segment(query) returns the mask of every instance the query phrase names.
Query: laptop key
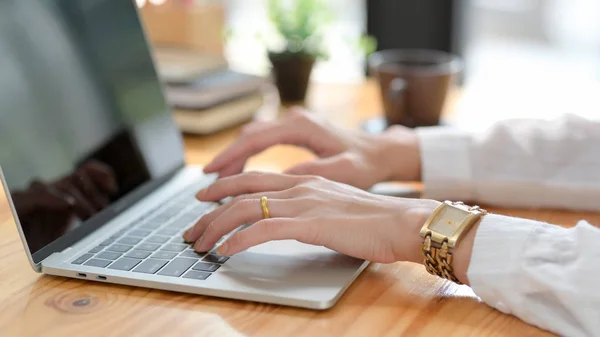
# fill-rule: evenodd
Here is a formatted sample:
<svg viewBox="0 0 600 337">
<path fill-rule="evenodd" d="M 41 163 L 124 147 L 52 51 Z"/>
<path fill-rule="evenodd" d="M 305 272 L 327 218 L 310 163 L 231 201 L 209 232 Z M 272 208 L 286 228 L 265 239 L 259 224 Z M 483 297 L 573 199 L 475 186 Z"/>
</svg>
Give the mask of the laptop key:
<svg viewBox="0 0 600 337">
<path fill-rule="evenodd" d="M 229 258 L 230 257 L 216 255 L 214 254 L 208 254 L 201 260 L 204 262 L 215 263 L 222 264 L 226 262 Z"/>
<path fill-rule="evenodd" d="M 149 229 L 156 229 L 162 226 L 162 223 L 148 222 L 141 225 L 140 224 L 140 228 Z"/>
<path fill-rule="evenodd" d="M 220 266 L 221 265 L 215 264 L 202 262 L 198 262 L 197 264 L 192 267 L 193 270 L 209 272 L 213 272 L 217 270 Z"/>
<path fill-rule="evenodd" d="M 207 272 L 191 270 L 192 271 L 189 271 L 183 276 L 184 278 L 200 280 L 206 280 L 211 274 Z"/>
<path fill-rule="evenodd" d="M 119 240 L 118 243 L 130 245 L 134 245 L 140 242 L 143 239 L 127 236 L 129 237 L 125 237 Z"/>
<path fill-rule="evenodd" d="M 72 262 L 72 264 L 76 264 L 78 265 L 82 264 L 92 257 L 94 255 L 88 253 L 81 256 Z"/>
<path fill-rule="evenodd" d="M 186 271 L 195 264 L 197 260 L 193 259 L 183 258 L 177 258 L 172 261 L 164 268 L 158 273 L 160 275 L 178 277 L 182 275 Z"/>
<path fill-rule="evenodd" d="M 161 244 L 165 243 L 169 241 L 170 237 L 162 236 L 154 235 L 156 236 L 152 236 L 146 239 L 145 242 L 155 243 L 159 243 Z"/>
<path fill-rule="evenodd" d="M 128 271 L 132 269 L 141 262 L 143 261 L 139 259 L 138 259 L 123 257 L 112 264 L 109 268 L 110 269 Z"/>
<path fill-rule="evenodd" d="M 169 228 L 177 229 L 180 230 L 184 228 L 191 227 L 194 223 L 190 222 L 192 221 L 185 220 L 187 221 L 177 221 L 169 225 Z"/>
<path fill-rule="evenodd" d="M 149 251 L 156 251 L 160 246 L 160 244 L 148 243 L 142 243 L 136 247 L 137 249 Z"/>
<path fill-rule="evenodd" d="M 123 253 L 129 251 L 129 250 L 134 247 L 130 245 L 118 244 L 113 244 L 107 248 L 107 250 L 115 252 L 119 252 Z"/>
<path fill-rule="evenodd" d="M 152 252 L 140 250 L 134 250 L 129 252 L 124 256 L 126 257 L 138 259 L 144 259 L 148 257 L 151 253 Z"/>
<path fill-rule="evenodd" d="M 196 252 L 193 250 L 186 250 L 180 254 L 180 257 L 186 257 L 195 258 L 199 259 L 205 255 L 204 253 L 200 253 Z"/>
<path fill-rule="evenodd" d="M 101 244 L 100 242 L 100 246 L 107 246 L 113 243 L 114 241 L 114 240 L 109 238 L 109 239 L 104 240 Z"/>
<path fill-rule="evenodd" d="M 106 251 L 99 254 L 95 257 L 102 259 L 109 260 L 115 260 L 119 258 L 122 254 L 121 253 L 113 252 Z"/>
<path fill-rule="evenodd" d="M 170 260 L 176 257 L 177 255 L 177 253 L 172 252 L 160 251 L 155 253 L 151 256 L 151 258 L 162 259 Z"/>
<path fill-rule="evenodd" d="M 162 250 L 167 251 L 176 252 L 180 252 L 184 250 L 188 247 L 188 245 L 182 244 L 167 244 L 162 247 Z"/>
<path fill-rule="evenodd" d="M 169 236 L 171 236 L 175 235 L 179 233 L 180 229 L 176 228 L 172 228 L 168 227 L 159 231 L 157 234 Z"/>
<path fill-rule="evenodd" d="M 103 250 L 106 247 L 102 246 L 98 246 L 94 248 L 89 251 L 89 253 L 90 253 L 94 254 L 99 252 Z"/>
<path fill-rule="evenodd" d="M 168 261 L 163 260 L 151 259 L 147 259 L 137 266 L 133 271 L 142 273 L 153 274 L 155 273 L 163 267 Z"/>
<path fill-rule="evenodd" d="M 181 235 L 177 235 L 169 242 L 174 243 L 183 244 L 187 243 L 183 238 Z"/>
<path fill-rule="evenodd" d="M 124 228 L 126 229 L 122 229 L 115 233 L 109 238 L 114 239 L 121 237 L 125 232 L 127 232 L 128 229 Z"/>
<path fill-rule="evenodd" d="M 152 233 L 151 230 L 137 229 L 138 230 L 134 230 L 129 233 L 130 236 L 139 237 L 144 238 L 148 236 Z"/>
<path fill-rule="evenodd" d="M 103 268 L 109 265 L 112 261 L 100 259 L 91 259 L 88 261 L 83 265 L 90 266 L 99 267 Z"/>
</svg>

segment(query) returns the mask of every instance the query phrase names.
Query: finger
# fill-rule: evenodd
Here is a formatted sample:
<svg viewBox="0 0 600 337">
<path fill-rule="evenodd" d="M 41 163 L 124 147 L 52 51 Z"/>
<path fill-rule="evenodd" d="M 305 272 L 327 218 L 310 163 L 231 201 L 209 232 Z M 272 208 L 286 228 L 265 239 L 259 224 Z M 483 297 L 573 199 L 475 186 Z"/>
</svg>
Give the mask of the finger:
<svg viewBox="0 0 600 337">
<path fill-rule="evenodd" d="M 318 231 L 318 227 L 312 223 L 308 223 L 299 219 L 283 218 L 274 218 L 258 221 L 253 225 L 234 234 L 217 249 L 218 255 L 233 255 L 263 243 L 276 240 L 296 240 L 304 243 L 316 245 L 322 245 Z"/>
<path fill-rule="evenodd" d="M 221 160 L 219 158 L 222 154 L 226 152 L 231 148 L 238 145 L 236 144 L 242 140 L 244 134 L 250 134 L 260 132 L 261 129 L 265 129 L 272 125 L 276 124 L 275 122 L 253 121 L 243 126 L 241 134 L 237 141 L 216 157 L 208 164 L 204 168 L 204 173 L 216 173 L 218 170 L 221 176 L 223 170 L 228 166 L 235 165 L 232 163 L 243 166 L 245 165 L 246 159 L 233 159 L 227 164 L 222 165 L 218 164 Z M 215 167 L 215 160 L 218 163 Z"/>
<path fill-rule="evenodd" d="M 217 180 L 217 181 L 208 187 L 200 191 L 196 194 L 196 198 L 201 201 L 217 201 L 227 197 L 253 193 L 273 191 L 280 191 L 288 189 L 303 181 L 300 177 L 275 173 L 249 172 Z"/>
<path fill-rule="evenodd" d="M 85 197 L 90 205 L 94 208 L 95 211 L 99 211 L 106 207 L 108 203 L 108 199 L 100 192 L 96 186 L 87 175 L 81 170 L 75 173 L 73 177 L 71 178 L 75 186 L 79 190 L 83 197 Z"/>
<path fill-rule="evenodd" d="M 194 246 L 195 251 L 204 252 L 210 250 L 221 237 L 238 227 L 247 224 L 251 224 L 264 219 L 260 203 L 260 199 L 245 199 L 233 205 L 208 225 Z M 298 208 L 298 203 L 294 200 L 282 200 L 277 199 L 273 200 L 269 200 L 269 208 L 271 212 L 271 217 L 275 218 L 280 217 L 291 217 L 299 213 L 296 209 Z"/>
<path fill-rule="evenodd" d="M 246 199 L 250 199 L 259 200 L 256 205 L 257 209 L 260 209 L 262 215 L 262 210 L 260 202 L 260 198 L 264 196 L 269 200 L 276 199 L 288 199 L 292 197 L 292 191 L 290 190 L 279 192 L 264 192 L 240 196 L 208 213 L 198 220 L 196 224 L 189 229 L 184 233 L 183 237 L 186 242 L 194 242 L 199 239 L 202 233 L 205 231 L 206 227 L 222 214 L 228 210 L 234 205 Z"/>
<path fill-rule="evenodd" d="M 73 186 L 64 184 L 66 185 L 58 186 L 57 187 L 61 194 L 65 195 L 65 198 L 71 197 L 75 200 L 73 207 L 75 214 L 82 220 L 86 220 L 90 218 L 95 212 L 93 208 L 86 200 L 81 194 L 78 189 Z"/>
<path fill-rule="evenodd" d="M 221 170 L 219 172 L 219 178 L 223 178 L 231 176 L 242 173 L 247 161 L 244 159 L 240 159 L 234 161 L 229 165 L 225 167 Z"/>
<path fill-rule="evenodd" d="M 24 198 L 25 202 L 23 206 L 24 207 L 36 210 L 41 209 L 47 210 L 51 212 L 62 212 L 67 211 L 72 208 L 75 203 L 73 197 L 66 198 L 59 192 L 51 188 L 50 186 L 41 184 L 36 182 L 35 187 L 32 183 L 32 187 L 36 188 L 35 194 L 30 197 Z"/>
<path fill-rule="evenodd" d="M 242 130 L 242 134 L 247 134 L 251 133 L 258 132 L 267 128 L 274 124 L 278 123 L 273 121 L 255 120 L 243 126 Z"/>
<path fill-rule="evenodd" d="M 205 171 L 209 173 L 217 172 L 230 165 L 233 161 L 240 160 L 246 161 L 251 157 L 265 150 L 270 147 L 281 144 L 303 146 L 311 149 L 310 140 L 313 133 L 308 130 L 309 124 L 304 124 L 294 123 L 292 119 L 286 119 L 280 122 L 272 124 L 258 131 L 251 132 L 245 136 L 240 138 L 232 145 L 214 159 L 211 163 L 206 166 Z"/>
<path fill-rule="evenodd" d="M 107 194 L 113 194 L 118 192 L 118 185 L 116 180 L 116 176 L 113 169 L 109 166 L 98 161 L 90 161 L 82 166 L 80 170 L 84 172 L 97 187 L 99 190 Z"/>
<path fill-rule="evenodd" d="M 52 195 L 56 198 L 61 200 L 61 203 L 65 203 L 68 204 L 69 208 L 74 208 L 76 203 L 76 201 L 74 197 L 66 193 L 62 192 L 54 185 L 43 185 L 42 193 L 48 193 Z"/>
<path fill-rule="evenodd" d="M 343 160 L 342 162 L 343 155 L 339 155 L 331 157 L 322 159 L 315 160 L 308 162 L 302 163 L 291 168 L 285 171 L 286 174 L 297 175 L 315 175 L 324 177 L 329 178 L 339 176 L 342 171 L 343 173 Z"/>
</svg>

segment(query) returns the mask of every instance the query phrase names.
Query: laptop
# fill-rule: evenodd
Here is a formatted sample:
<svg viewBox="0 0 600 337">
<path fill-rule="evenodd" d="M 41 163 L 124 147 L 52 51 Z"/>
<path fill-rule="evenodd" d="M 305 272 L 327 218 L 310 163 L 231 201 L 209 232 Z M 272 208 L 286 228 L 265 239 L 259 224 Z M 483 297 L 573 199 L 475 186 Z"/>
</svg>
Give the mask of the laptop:
<svg viewBox="0 0 600 337">
<path fill-rule="evenodd" d="M 307 245 L 291 240 L 269 242 L 230 257 L 216 255 L 215 250 L 199 255 L 180 236 L 203 215 L 220 205 L 196 201 L 194 194 L 217 178 L 203 173 L 200 167 L 185 166 L 183 142 L 164 97 L 133 0 L 0 0 L 0 177 L 31 266 L 36 272 L 85 280 L 316 309 L 330 308 L 369 263 L 339 254 L 323 247 Z"/>
</svg>

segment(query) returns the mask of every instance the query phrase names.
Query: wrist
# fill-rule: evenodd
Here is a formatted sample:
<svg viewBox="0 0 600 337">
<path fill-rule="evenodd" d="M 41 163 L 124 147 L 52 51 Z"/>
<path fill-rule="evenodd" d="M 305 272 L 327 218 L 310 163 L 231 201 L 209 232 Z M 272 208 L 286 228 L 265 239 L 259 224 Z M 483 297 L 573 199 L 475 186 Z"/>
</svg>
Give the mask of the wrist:
<svg viewBox="0 0 600 337">
<path fill-rule="evenodd" d="M 405 261 L 423 264 L 423 257 L 421 253 L 421 246 L 423 239 L 420 235 L 420 230 L 428 218 L 441 203 L 435 200 L 419 199 L 415 199 L 413 203 L 403 215 L 400 221 L 405 228 L 403 237 L 398 240 L 395 251 L 395 256 L 397 261 Z M 407 201 L 405 198 L 403 202 Z"/>
<path fill-rule="evenodd" d="M 399 126 L 391 126 L 385 133 L 381 135 L 381 141 L 385 150 L 385 154 L 382 160 L 382 165 L 388 168 L 387 177 L 388 181 L 421 181 L 421 158 L 418 135 L 414 130 Z"/>
<path fill-rule="evenodd" d="M 451 202 L 447 201 L 442 204 L 438 203 L 438 208 L 429 212 L 429 219 L 425 220 L 419 234 L 422 243 L 418 249 L 422 256 L 415 261 L 424 264 L 429 273 L 462 284 L 469 284 L 467 277 L 467 272 L 474 244 L 476 233 L 482 219 L 486 216 L 487 212 L 478 206 L 470 206 L 460 202 Z"/>
</svg>

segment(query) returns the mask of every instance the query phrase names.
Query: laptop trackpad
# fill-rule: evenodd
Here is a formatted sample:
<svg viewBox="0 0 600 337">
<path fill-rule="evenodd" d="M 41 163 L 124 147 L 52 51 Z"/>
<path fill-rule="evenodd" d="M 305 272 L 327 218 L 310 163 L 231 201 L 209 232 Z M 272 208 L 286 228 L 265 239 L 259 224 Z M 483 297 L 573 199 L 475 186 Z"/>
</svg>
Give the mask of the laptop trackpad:
<svg viewBox="0 0 600 337">
<path fill-rule="evenodd" d="M 244 280 L 249 281 L 275 283 L 284 282 L 289 284 L 298 282 L 305 284 L 310 281 L 323 280 L 339 274 L 352 273 L 362 265 L 362 260 L 340 254 L 324 247 L 308 245 L 292 240 L 274 241 L 257 246 L 234 256 L 227 262 L 221 272 L 222 276 L 230 277 L 240 281 Z"/>
</svg>

